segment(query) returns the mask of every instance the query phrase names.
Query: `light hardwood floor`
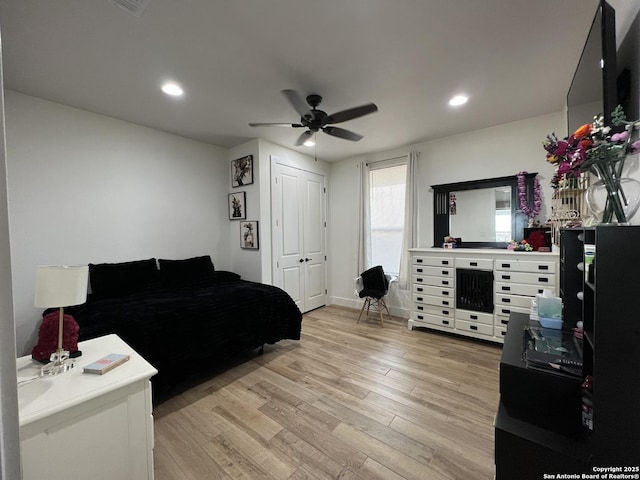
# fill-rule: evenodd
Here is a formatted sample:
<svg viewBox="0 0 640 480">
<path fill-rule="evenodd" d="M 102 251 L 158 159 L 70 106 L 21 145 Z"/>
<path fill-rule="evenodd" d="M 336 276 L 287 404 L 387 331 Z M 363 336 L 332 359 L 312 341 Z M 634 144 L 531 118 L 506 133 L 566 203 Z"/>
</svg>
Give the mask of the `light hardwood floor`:
<svg viewBox="0 0 640 480">
<path fill-rule="evenodd" d="M 423 330 L 408 331 L 405 319 L 394 318 L 381 327 L 373 316 L 356 324 L 358 310 L 327 306 L 304 315 L 301 341 L 283 341 L 267 347 L 263 356 L 252 357 L 155 406 L 155 446 L 154 455 L 156 480 L 225 479 L 475 479 L 492 479 L 495 472 L 493 454 L 493 421 L 498 403 L 498 369 L 501 347 Z"/>
</svg>

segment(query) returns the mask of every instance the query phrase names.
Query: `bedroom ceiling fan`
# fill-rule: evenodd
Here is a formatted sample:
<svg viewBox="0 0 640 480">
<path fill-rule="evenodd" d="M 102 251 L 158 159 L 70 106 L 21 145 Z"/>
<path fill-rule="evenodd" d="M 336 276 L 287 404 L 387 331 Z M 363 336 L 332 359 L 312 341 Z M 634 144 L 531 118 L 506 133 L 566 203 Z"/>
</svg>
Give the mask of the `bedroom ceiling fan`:
<svg viewBox="0 0 640 480">
<path fill-rule="evenodd" d="M 359 141 L 363 136 L 351 131 L 331 125 L 354 119 L 377 111 L 378 109 L 374 103 L 370 103 L 337 112 L 331 115 L 321 110 L 317 109 L 322 100 L 322 96 L 315 94 L 311 94 L 306 97 L 306 104 L 302 97 L 296 90 L 282 90 L 283 94 L 301 117 L 299 123 L 249 123 L 251 127 L 272 126 L 281 126 L 297 128 L 306 128 L 306 131 L 300 135 L 295 144 L 297 146 L 301 145 L 311 137 L 312 135 L 320 130 L 329 135 L 340 138 L 352 141 Z"/>
</svg>

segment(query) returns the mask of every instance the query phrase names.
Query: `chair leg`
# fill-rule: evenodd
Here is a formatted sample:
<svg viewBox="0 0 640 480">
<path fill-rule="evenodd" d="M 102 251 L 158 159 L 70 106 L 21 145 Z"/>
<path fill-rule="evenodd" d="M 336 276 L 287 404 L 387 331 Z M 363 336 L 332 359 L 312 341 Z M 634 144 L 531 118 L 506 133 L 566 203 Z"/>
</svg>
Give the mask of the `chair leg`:
<svg viewBox="0 0 640 480">
<path fill-rule="evenodd" d="M 380 301 L 383 307 L 386 311 L 390 319 L 391 317 L 391 315 L 389 310 L 387 306 L 385 300 L 384 302 L 384 298 L 381 298 Z"/>
<path fill-rule="evenodd" d="M 366 297 L 361 310 L 358 318 L 357 323 L 359 323 L 362 315 L 364 311 L 365 307 L 367 307 L 367 315 L 368 313 L 368 307 L 369 297 Z"/>
</svg>

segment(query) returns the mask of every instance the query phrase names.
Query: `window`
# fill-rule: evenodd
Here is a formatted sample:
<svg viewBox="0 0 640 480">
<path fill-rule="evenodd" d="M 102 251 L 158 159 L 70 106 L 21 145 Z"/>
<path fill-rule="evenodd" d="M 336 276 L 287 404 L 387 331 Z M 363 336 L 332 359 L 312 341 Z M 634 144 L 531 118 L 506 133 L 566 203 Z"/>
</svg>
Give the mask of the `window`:
<svg viewBox="0 0 640 480">
<path fill-rule="evenodd" d="M 371 167 L 369 182 L 370 186 L 370 226 L 371 256 L 372 266 L 382 265 L 386 273 L 397 275 L 399 274 L 403 237 L 406 177 L 406 164 L 396 165 L 391 166 Z"/>
</svg>

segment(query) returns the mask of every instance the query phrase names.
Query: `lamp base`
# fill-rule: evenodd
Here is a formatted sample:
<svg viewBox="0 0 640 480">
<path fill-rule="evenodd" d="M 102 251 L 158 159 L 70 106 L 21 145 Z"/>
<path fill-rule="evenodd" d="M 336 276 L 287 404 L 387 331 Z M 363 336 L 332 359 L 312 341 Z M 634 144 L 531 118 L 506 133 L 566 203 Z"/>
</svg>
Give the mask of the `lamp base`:
<svg viewBox="0 0 640 480">
<path fill-rule="evenodd" d="M 41 368 L 41 376 L 50 376 L 55 375 L 66 372 L 72 369 L 75 365 L 73 361 L 69 359 L 69 352 L 64 350 L 57 350 L 51 354 L 50 362 Z"/>
</svg>

